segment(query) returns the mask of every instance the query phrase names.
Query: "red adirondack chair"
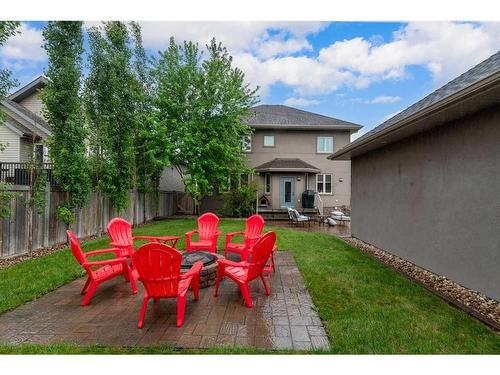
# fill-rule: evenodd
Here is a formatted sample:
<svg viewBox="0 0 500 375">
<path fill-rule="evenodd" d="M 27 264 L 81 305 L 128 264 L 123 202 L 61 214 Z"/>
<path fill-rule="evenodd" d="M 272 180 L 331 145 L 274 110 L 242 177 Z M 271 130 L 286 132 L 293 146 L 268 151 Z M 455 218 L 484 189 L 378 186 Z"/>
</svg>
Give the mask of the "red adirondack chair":
<svg viewBox="0 0 500 375">
<path fill-rule="evenodd" d="M 217 245 L 217 240 L 221 232 L 217 230 L 219 219 L 215 214 L 209 212 L 202 215 L 198 218 L 198 230 L 194 230 L 190 231 L 185 234 L 186 238 L 186 251 L 199 251 L 197 250 L 212 252 L 214 253 L 217 252 L 216 243 Z M 193 234 L 198 234 L 198 241 L 192 241 Z"/>
<path fill-rule="evenodd" d="M 247 307 L 252 307 L 252 302 L 249 289 L 249 282 L 260 277 L 264 285 L 266 295 L 270 295 L 270 289 L 264 277 L 264 268 L 270 257 L 276 241 L 276 234 L 273 232 L 268 232 L 258 240 L 256 244 L 253 246 L 249 261 L 234 262 L 226 259 L 218 259 L 218 267 L 215 290 L 214 296 L 217 296 L 220 281 L 225 275 L 237 283 L 244 298 Z"/>
<path fill-rule="evenodd" d="M 86 271 L 88 276 L 87 280 L 81 291 L 85 296 L 81 304 L 83 306 L 87 305 L 99 285 L 103 282 L 120 275 L 124 276 L 126 281 L 130 282 L 133 293 L 137 293 L 136 283 L 131 270 L 125 257 L 120 257 L 98 261 L 89 261 L 88 258 L 95 255 L 109 253 L 117 254 L 117 249 L 115 248 L 97 250 L 84 253 L 77 238 L 72 232 L 68 230 L 67 235 L 69 239 L 71 251 L 76 259 Z"/>
<path fill-rule="evenodd" d="M 257 214 L 253 214 L 255 215 L 250 216 L 246 221 L 245 231 L 232 232 L 226 234 L 226 245 L 224 255 L 226 258 L 228 253 L 236 253 L 240 255 L 240 260 L 245 261 L 248 259 L 248 252 L 251 247 L 255 244 L 262 234 L 262 230 L 264 226 L 264 221 L 263 217 Z M 244 240 L 244 243 L 235 243 L 231 242 L 232 238 L 239 235 L 243 236 Z"/>
<path fill-rule="evenodd" d="M 132 228 L 130 223 L 124 219 L 120 218 L 113 218 L 108 224 L 107 231 L 111 239 L 110 247 L 111 246 L 118 249 L 117 256 L 122 257 L 131 257 L 134 251 L 133 241 L 138 240 L 147 240 L 153 242 L 158 242 L 161 240 L 165 240 L 165 237 L 147 236 L 132 236 Z"/>
<path fill-rule="evenodd" d="M 203 266 L 203 262 L 196 262 L 187 273 L 180 274 L 182 255 L 178 250 L 164 244 L 152 242 L 140 247 L 132 256 L 133 261 L 140 278 L 145 288 L 142 306 L 138 323 L 138 327 L 142 328 L 147 307 L 148 302 L 151 297 L 156 302 L 161 298 L 170 298 L 177 297 L 177 326 L 181 327 L 183 323 L 184 317 L 187 293 L 189 286 L 192 285 L 195 300 L 198 300 L 199 294 L 199 275 Z"/>
</svg>

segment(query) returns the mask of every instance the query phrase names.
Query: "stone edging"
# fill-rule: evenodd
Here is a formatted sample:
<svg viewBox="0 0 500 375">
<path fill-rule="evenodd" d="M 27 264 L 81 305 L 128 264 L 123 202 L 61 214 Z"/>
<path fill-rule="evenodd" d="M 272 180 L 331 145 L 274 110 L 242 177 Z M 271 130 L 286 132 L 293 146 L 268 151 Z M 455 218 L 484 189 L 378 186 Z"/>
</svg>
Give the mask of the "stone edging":
<svg viewBox="0 0 500 375">
<path fill-rule="evenodd" d="M 340 239 L 357 248 L 395 270 L 399 273 L 409 278 L 443 299 L 447 302 L 461 309 L 498 331 L 500 331 L 500 302 L 465 287 L 443 276 L 438 275 L 420 267 L 408 261 L 355 238 L 340 238 Z"/>
</svg>

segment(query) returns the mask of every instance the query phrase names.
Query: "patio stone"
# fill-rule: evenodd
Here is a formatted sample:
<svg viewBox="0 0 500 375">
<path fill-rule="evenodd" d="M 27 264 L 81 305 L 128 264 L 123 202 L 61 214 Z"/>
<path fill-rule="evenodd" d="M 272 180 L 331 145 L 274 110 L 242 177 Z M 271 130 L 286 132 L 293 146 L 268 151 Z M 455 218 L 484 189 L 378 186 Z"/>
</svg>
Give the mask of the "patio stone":
<svg viewBox="0 0 500 375">
<path fill-rule="evenodd" d="M 176 315 L 177 307 L 175 299 L 163 299 L 156 303 L 150 301 L 142 330 L 136 327 L 141 306 L 143 290 L 142 285 L 138 283 L 139 293 L 134 296 L 130 291 L 130 286 L 122 280 L 115 279 L 101 285 L 88 306 L 80 306 L 82 296 L 78 294 L 86 279 L 79 279 L 65 285 L 56 290 L 0 316 L 0 344 L 10 344 L 35 343 L 39 344 L 68 343 L 77 345 L 144 346 L 170 345 L 180 348 L 207 348 L 217 346 L 257 347 L 271 349 L 329 349 L 329 343 L 324 329 L 296 265 L 292 253 L 280 251 L 275 256 L 277 271 L 270 276 L 271 295 L 266 297 L 260 279 L 250 283 L 254 308 L 246 308 L 237 285 L 226 278 L 222 281 L 217 299 L 213 295 L 213 287 L 201 289 L 199 301 L 195 301 L 189 292 L 183 328 L 176 327 Z"/>
</svg>

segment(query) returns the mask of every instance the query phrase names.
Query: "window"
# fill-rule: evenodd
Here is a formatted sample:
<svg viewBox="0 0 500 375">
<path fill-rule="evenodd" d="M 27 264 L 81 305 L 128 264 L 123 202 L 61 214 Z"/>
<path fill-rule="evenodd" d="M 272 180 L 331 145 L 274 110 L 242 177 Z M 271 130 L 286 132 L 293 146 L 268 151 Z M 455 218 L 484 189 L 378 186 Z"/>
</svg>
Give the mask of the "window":
<svg viewBox="0 0 500 375">
<path fill-rule="evenodd" d="M 333 178 L 331 174 L 318 174 L 316 177 L 316 189 L 319 194 L 332 194 L 332 182 Z"/>
<path fill-rule="evenodd" d="M 250 135 L 243 135 L 241 139 L 242 144 L 242 148 L 244 152 L 251 152 L 252 146 L 252 140 Z"/>
<path fill-rule="evenodd" d="M 317 153 L 332 153 L 333 151 L 333 137 L 317 137 Z"/>
<path fill-rule="evenodd" d="M 265 182 L 265 193 L 271 193 L 271 175 L 270 173 L 266 173 L 264 176 Z"/>
<path fill-rule="evenodd" d="M 266 147 L 273 147 L 275 146 L 275 142 L 274 135 L 265 135 L 264 138 L 264 142 L 263 146 Z"/>
</svg>

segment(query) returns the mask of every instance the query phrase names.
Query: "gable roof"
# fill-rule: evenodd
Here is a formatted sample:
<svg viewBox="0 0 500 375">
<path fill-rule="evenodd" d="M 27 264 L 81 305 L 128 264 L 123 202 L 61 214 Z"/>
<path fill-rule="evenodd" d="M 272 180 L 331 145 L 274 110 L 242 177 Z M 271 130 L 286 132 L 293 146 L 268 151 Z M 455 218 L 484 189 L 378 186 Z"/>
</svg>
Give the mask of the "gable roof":
<svg viewBox="0 0 500 375">
<path fill-rule="evenodd" d="M 36 92 L 42 88 L 47 84 L 48 80 L 45 76 L 39 76 L 32 81 L 19 89 L 13 93 L 9 95 L 8 99 L 18 103 L 22 101 L 22 100 Z"/>
<path fill-rule="evenodd" d="M 285 171 L 294 172 L 302 172 L 319 173 L 320 169 L 300 159 L 296 158 L 276 158 L 268 162 L 262 164 L 253 169 L 258 172 L 287 172 Z"/>
<path fill-rule="evenodd" d="M 0 102 L 2 109 L 7 115 L 11 125 L 15 126 L 26 135 L 32 136 L 33 135 L 37 135 L 44 138 L 52 135 L 52 131 L 48 123 L 40 117 L 21 105 L 9 99 L 5 99 Z M 23 126 L 21 128 L 17 125 Z"/>
<path fill-rule="evenodd" d="M 500 103 L 500 98 L 498 91 L 500 80 L 500 50 L 493 55 L 422 99 L 389 119 L 327 158 L 331 159 L 350 158 L 351 154 L 381 136 L 399 128 L 407 127 L 403 135 L 408 136 L 450 121 L 488 106 Z M 389 141 L 379 142 L 381 144 L 387 144 L 402 138 L 394 136 Z M 424 116 L 431 116 L 425 123 L 419 122 Z M 373 146 L 365 147 L 366 151 L 380 147 Z M 411 131 L 407 128 L 412 124 L 417 127 Z M 450 108 L 450 113 L 446 114 L 445 109 Z M 455 109 L 455 113 L 451 113 L 452 105 Z M 437 111 L 442 111 L 439 116 Z M 360 150 L 358 154 L 364 153 Z"/>
<path fill-rule="evenodd" d="M 259 105 L 251 108 L 251 114 L 242 122 L 254 128 L 273 128 L 296 129 L 333 129 L 357 131 L 363 126 L 331 117 L 282 105 Z"/>
</svg>

